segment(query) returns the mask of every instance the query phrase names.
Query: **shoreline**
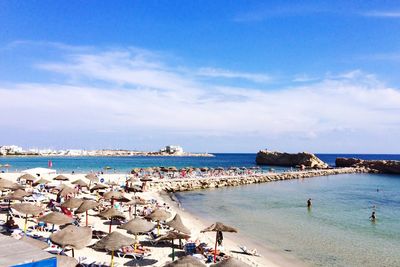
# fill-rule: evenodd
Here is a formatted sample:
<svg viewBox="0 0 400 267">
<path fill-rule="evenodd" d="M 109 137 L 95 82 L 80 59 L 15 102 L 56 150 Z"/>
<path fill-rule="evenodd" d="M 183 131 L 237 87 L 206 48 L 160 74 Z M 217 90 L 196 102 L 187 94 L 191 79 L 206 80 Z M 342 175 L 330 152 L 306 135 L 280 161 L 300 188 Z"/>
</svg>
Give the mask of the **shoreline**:
<svg viewBox="0 0 400 267">
<path fill-rule="evenodd" d="M 242 231 L 237 233 L 228 233 L 224 234 L 224 248 L 230 255 L 252 266 L 281 267 L 305 267 L 310 266 L 292 255 L 288 255 L 264 244 L 259 241 L 251 239 L 250 237 L 246 237 Z M 163 191 L 159 192 L 153 192 L 174 209 L 176 213 L 180 215 L 185 225 L 196 225 L 198 232 L 215 222 L 208 219 L 200 218 L 186 209 L 182 208 L 178 202 L 171 197 L 170 193 Z M 256 248 L 258 253 L 261 255 L 260 257 L 248 255 L 241 253 L 239 246 L 244 245 L 248 248 L 252 249 Z M 199 234 L 203 237 L 205 236 L 209 244 L 214 244 L 215 240 L 214 232 L 206 233 Z"/>
</svg>

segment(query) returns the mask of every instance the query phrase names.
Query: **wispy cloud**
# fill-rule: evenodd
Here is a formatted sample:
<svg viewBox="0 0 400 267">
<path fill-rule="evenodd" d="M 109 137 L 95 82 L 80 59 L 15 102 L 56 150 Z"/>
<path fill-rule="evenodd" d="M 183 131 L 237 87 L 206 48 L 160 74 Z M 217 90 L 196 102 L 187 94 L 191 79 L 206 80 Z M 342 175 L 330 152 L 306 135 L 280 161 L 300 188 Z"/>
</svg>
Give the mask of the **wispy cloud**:
<svg viewBox="0 0 400 267">
<path fill-rule="evenodd" d="M 264 75 L 207 68 L 191 69 L 184 66 L 180 68 L 172 65 L 163 57 L 126 49 L 115 49 L 100 51 L 96 50 L 89 52 L 69 52 L 64 56 L 65 60 L 56 62 L 42 62 L 35 65 L 46 72 L 63 74 L 56 82 L 0 84 L 0 99 L 8 99 L 0 104 L 0 118 L 3 128 L 19 132 L 29 129 L 45 132 L 49 135 L 55 131 L 67 133 L 70 138 L 78 139 L 102 133 L 106 128 L 114 140 L 126 135 L 159 138 L 173 138 L 191 143 L 199 136 L 211 143 L 221 138 L 244 142 L 250 142 L 275 139 L 284 140 L 296 140 L 299 146 L 308 140 L 320 140 L 322 145 L 326 136 L 334 135 L 339 140 L 344 140 L 349 133 L 374 136 L 392 133 L 400 134 L 400 118 L 394 110 L 400 106 L 400 91 L 386 86 L 373 75 L 357 70 L 346 73 L 326 75 L 324 78 L 274 90 L 264 90 L 260 87 L 246 86 L 242 87 L 222 85 L 217 81 L 219 77 L 244 79 L 265 82 L 269 81 L 269 77 Z M 198 75 L 202 70 L 204 75 L 217 78 L 204 80 Z M 361 145 L 355 137 L 355 144 Z M 0 135 L 4 139 L 4 130 Z M 218 150 L 219 144 L 213 146 Z M 203 147 L 202 151 L 209 149 Z"/>
<path fill-rule="evenodd" d="M 362 13 L 362 15 L 368 17 L 385 18 L 400 18 L 400 11 L 372 11 L 368 12 Z"/>
<path fill-rule="evenodd" d="M 273 79 L 270 75 L 254 73 L 240 72 L 233 71 L 215 68 L 200 68 L 197 73 L 198 76 L 201 76 L 217 78 L 241 79 L 242 79 L 258 83 L 264 83 L 271 82 Z"/>
</svg>

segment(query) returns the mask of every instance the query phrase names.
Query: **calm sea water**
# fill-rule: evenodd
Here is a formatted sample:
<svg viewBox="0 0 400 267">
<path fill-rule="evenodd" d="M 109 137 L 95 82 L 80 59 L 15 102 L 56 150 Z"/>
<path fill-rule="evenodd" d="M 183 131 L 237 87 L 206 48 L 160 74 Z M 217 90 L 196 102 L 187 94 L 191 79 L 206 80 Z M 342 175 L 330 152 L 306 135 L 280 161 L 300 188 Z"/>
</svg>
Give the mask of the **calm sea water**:
<svg viewBox="0 0 400 267">
<path fill-rule="evenodd" d="M 47 167 L 50 159 L 53 164 L 53 168 L 59 171 L 71 172 L 72 171 L 85 173 L 91 171 L 102 171 L 106 165 L 112 167 L 111 172 L 129 173 L 132 168 L 141 167 L 164 166 L 189 167 L 187 166 L 200 167 L 250 167 L 255 166 L 255 160 L 256 154 L 226 154 L 218 153 L 213 157 L 0 157 L 0 165 L 10 164 L 11 166 L 8 171 L 20 171 L 28 168 L 41 167 Z M 322 160 L 333 166 L 335 162 L 336 157 L 340 156 L 361 158 L 366 159 L 396 159 L 400 160 L 400 155 L 359 155 L 317 154 Z M 264 166 L 265 169 L 272 167 L 278 171 L 286 168 L 270 166 Z M 4 167 L 0 170 L 7 171 Z"/>
<path fill-rule="evenodd" d="M 400 175 L 391 175 L 354 174 L 350 175 L 327 176 L 309 179 L 273 182 L 262 184 L 181 193 L 177 194 L 184 208 L 200 217 L 212 221 L 219 220 L 231 225 L 238 227 L 240 232 L 282 252 L 290 254 L 314 266 L 400 266 Z M 375 205 L 378 219 L 375 223 L 370 223 L 369 218 Z M 306 201 L 309 197 L 313 199 L 313 208 L 309 211 L 306 206 Z"/>
</svg>

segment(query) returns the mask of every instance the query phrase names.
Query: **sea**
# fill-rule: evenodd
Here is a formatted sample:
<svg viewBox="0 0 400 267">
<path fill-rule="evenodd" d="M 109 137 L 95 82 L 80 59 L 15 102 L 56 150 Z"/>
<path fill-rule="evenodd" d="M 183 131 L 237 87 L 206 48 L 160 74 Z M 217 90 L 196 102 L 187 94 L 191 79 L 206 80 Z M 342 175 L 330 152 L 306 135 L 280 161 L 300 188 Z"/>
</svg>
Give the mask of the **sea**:
<svg viewBox="0 0 400 267">
<path fill-rule="evenodd" d="M 400 175 L 370 174 L 346 174 L 340 175 L 248 185 L 242 186 L 177 193 L 177 197 L 185 209 L 195 215 L 208 221 L 220 221 L 238 228 L 240 234 L 255 240 L 280 253 L 289 255 L 298 259 L 311 266 L 400 266 Z M 18 171 L 35 167 L 47 167 L 50 160 L 57 172 L 67 172 L 86 173 L 90 171 L 129 173 L 132 168 L 160 166 L 192 167 L 255 167 L 255 154 L 215 154 L 215 157 L 204 158 L 190 157 L 54 157 L 50 158 L 34 157 L 0 157 L 0 165 L 10 164 L 8 168 L 0 167 L 0 171 Z M 400 155 L 317 154 L 324 161 L 334 167 L 336 157 L 352 157 L 366 159 L 400 160 Z M 376 211 L 377 219 L 374 223 L 368 219 L 372 211 Z M 273 168 L 278 171 L 283 171 L 288 169 L 272 166 L 264 166 L 265 171 Z M 309 210 L 305 204 L 308 198 L 312 199 L 312 206 Z M 110 166 L 111 170 L 105 170 L 104 166 Z"/>
</svg>

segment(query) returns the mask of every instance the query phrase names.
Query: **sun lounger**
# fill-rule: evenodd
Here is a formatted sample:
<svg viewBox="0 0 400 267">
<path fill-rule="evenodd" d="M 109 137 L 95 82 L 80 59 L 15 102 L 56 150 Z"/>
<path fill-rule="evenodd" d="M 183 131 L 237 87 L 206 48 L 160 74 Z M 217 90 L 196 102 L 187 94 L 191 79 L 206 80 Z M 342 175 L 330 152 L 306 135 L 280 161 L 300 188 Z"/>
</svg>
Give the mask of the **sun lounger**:
<svg viewBox="0 0 400 267">
<path fill-rule="evenodd" d="M 136 260 L 142 260 L 144 257 L 152 255 L 149 253 L 143 252 L 145 253 L 139 252 L 133 252 L 135 251 L 129 252 L 124 252 L 121 250 L 117 250 L 119 251 L 116 251 L 117 256 L 120 257 L 125 258 L 126 256 L 131 257 L 132 257 Z"/>
<path fill-rule="evenodd" d="M 245 254 L 255 256 L 260 256 L 260 254 L 258 254 L 256 249 L 250 250 L 245 246 L 239 246 L 239 247 L 243 252 Z"/>
</svg>

